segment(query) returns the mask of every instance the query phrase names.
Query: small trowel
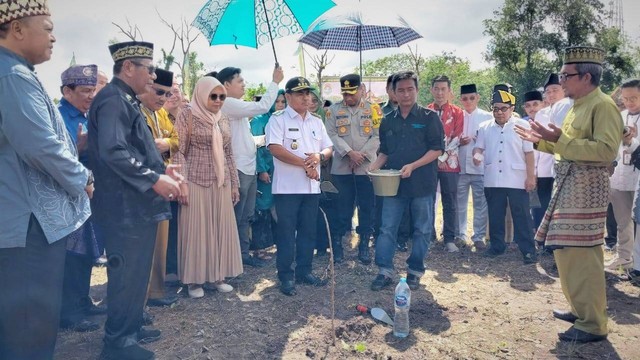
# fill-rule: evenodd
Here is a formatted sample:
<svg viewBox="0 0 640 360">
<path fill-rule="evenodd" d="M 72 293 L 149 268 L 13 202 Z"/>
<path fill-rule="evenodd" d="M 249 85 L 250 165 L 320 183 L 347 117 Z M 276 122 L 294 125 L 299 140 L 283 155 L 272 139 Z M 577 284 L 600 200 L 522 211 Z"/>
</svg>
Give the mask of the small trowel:
<svg viewBox="0 0 640 360">
<path fill-rule="evenodd" d="M 380 308 L 371 308 L 371 309 L 364 305 L 356 305 L 356 309 L 360 312 L 364 314 L 366 313 L 371 314 L 372 317 L 377 320 L 392 326 L 394 325 L 394 322 L 384 310 Z"/>
</svg>

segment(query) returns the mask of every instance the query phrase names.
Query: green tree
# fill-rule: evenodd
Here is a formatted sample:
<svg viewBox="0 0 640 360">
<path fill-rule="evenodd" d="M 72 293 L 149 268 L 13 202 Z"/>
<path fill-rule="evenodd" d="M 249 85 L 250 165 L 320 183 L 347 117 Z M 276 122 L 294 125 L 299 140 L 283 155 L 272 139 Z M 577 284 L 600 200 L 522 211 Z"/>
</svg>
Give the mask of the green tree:
<svg viewBox="0 0 640 360">
<path fill-rule="evenodd" d="M 554 57 L 549 58 L 550 42 L 560 40 L 548 33 L 546 20 L 554 0 L 506 0 L 503 6 L 498 10 L 494 11 L 494 18 L 484 20 L 485 34 L 491 37 L 485 59 L 490 62 L 495 63 L 501 82 L 508 82 L 514 86 L 514 93 L 519 96 L 521 101 L 524 92 L 540 87 L 549 73 L 557 71 Z"/>
<path fill-rule="evenodd" d="M 200 77 L 204 76 L 204 64 L 198 60 L 197 53 L 198 52 L 192 51 L 188 53 L 188 57 L 184 60 L 187 65 L 183 65 L 183 74 L 186 70 L 186 78 L 183 78 L 183 90 L 187 97 L 191 99 L 195 85 Z"/>
<path fill-rule="evenodd" d="M 505 0 L 503 6 L 494 12 L 494 17 L 484 21 L 486 35 L 491 37 L 485 57 L 486 60 L 494 64 L 501 80 L 512 84 L 520 98 L 524 92 L 540 87 L 549 73 L 558 71 L 561 67 L 564 49 L 569 46 L 584 45 L 594 45 L 604 48 L 607 52 L 602 88 L 606 91 L 613 89 L 622 79 L 631 75 L 638 64 L 636 47 L 632 46 L 628 38 L 624 37 L 618 30 L 605 27 L 603 20 L 605 15 L 603 2 L 598 0 Z"/>
<path fill-rule="evenodd" d="M 244 96 L 244 100 L 249 101 L 253 101 L 254 96 L 258 95 L 262 95 L 266 93 L 267 92 L 267 88 L 262 84 L 264 83 L 260 83 L 256 86 L 252 85 L 246 88 L 245 94 Z"/>
<path fill-rule="evenodd" d="M 603 91 L 610 93 L 626 79 L 638 75 L 639 58 L 633 53 L 638 54 L 640 48 L 632 46 L 630 40 L 616 28 L 607 28 L 596 35 L 596 43 L 606 51 L 605 63 L 601 85 Z"/>
</svg>

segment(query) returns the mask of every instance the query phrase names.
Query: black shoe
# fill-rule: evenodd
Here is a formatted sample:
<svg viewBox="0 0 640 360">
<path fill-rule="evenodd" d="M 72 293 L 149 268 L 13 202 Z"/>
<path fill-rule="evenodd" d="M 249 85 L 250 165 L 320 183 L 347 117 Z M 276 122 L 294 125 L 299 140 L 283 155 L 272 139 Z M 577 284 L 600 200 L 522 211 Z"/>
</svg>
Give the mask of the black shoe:
<svg viewBox="0 0 640 360">
<path fill-rule="evenodd" d="M 408 248 L 406 242 L 402 242 L 398 241 L 396 246 L 396 250 L 400 252 L 407 252 L 408 250 Z"/>
<path fill-rule="evenodd" d="M 261 260 L 251 256 L 249 256 L 242 259 L 243 265 L 255 267 L 260 268 L 266 266 L 266 263 L 265 263 Z"/>
<path fill-rule="evenodd" d="M 524 265 L 525 264 L 534 264 L 538 262 L 538 259 L 536 254 L 534 253 L 527 253 L 527 254 L 523 256 Z"/>
<path fill-rule="evenodd" d="M 554 309 L 553 312 L 553 317 L 554 317 L 561 320 L 566 321 L 570 323 L 575 323 L 575 321 L 579 318 L 571 312 L 569 311 L 558 310 Z"/>
<path fill-rule="evenodd" d="M 608 335 L 599 335 L 588 333 L 584 331 L 577 329 L 572 326 L 569 330 L 558 334 L 560 341 L 566 341 L 582 343 L 595 342 L 602 341 L 606 339 Z"/>
<path fill-rule="evenodd" d="M 333 260 L 334 264 L 339 264 L 343 262 L 344 260 L 344 258 L 342 250 L 338 250 L 340 251 L 334 251 Z"/>
<path fill-rule="evenodd" d="M 379 274 L 373 281 L 371 285 L 371 290 L 374 291 L 378 291 L 392 284 L 392 282 L 391 278 L 381 274 Z"/>
<path fill-rule="evenodd" d="M 369 265 L 372 261 L 370 254 L 370 252 L 368 248 L 360 248 L 358 254 L 358 258 L 361 263 L 365 265 Z"/>
<path fill-rule="evenodd" d="M 148 329 L 144 327 L 141 327 L 139 331 L 138 331 L 136 335 L 137 335 L 138 342 L 144 344 L 154 342 L 159 340 L 161 336 L 161 331 L 157 329 Z"/>
<path fill-rule="evenodd" d="M 178 301 L 178 297 L 174 295 L 168 295 L 163 298 L 153 299 L 148 299 L 147 302 L 147 306 L 154 307 L 159 307 L 170 306 Z"/>
<path fill-rule="evenodd" d="M 71 330 L 75 332 L 91 332 L 100 329 L 100 325 L 97 323 L 84 319 L 75 323 L 61 323 L 60 328 Z"/>
<path fill-rule="evenodd" d="M 143 325 L 148 326 L 154 325 L 153 324 L 154 317 L 146 311 L 143 311 Z"/>
<path fill-rule="evenodd" d="M 640 270 L 635 270 L 635 269 L 627 272 L 628 279 L 631 283 L 632 285 L 636 286 L 640 286 Z"/>
<path fill-rule="evenodd" d="M 107 305 L 102 303 L 98 305 L 96 305 L 92 303 L 89 307 L 85 312 L 85 315 L 90 316 L 92 316 L 103 315 L 107 313 Z"/>
<path fill-rule="evenodd" d="M 318 277 L 310 273 L 300 276 L 296 276 L 296 283 L 298 283 L 310 285 L 319 287 L 325 285 L 329 282 L 325 279 L 321 279 Z"/>
<path fill-rule="evenodd" d="M 406 281 L 406 282 L 411 290 L 417 290 L 419 287 L 420 279 L 421 278 L 413 274 L 407 274 Z"/>
<path fill-rule="evenodd" d="M 135 344 L 123 348 L 113 347 L 105 345 L 100 356 L 101 359 L 108 360 L 147 360 L 154 359 L 155 357 L 154 353 L 144 348 L 137 344 Z"/>
<path fill-rule="evenodd" d="M 494 258 L 496 257 L 504 254 L 504 252 L 500 252 L 496 250 L 491 247 L 489 247 L 483 254 L 484 257 Z"/>
<path fill-rule="evenodd" d="M 289 280 L 285 281 L 281 281 L 280 287 L 280 291 L 284 294 L 288 296 L 293 296 L 297 295 L 297 293 L 295 287 L 295 282 L 292 280 Z"/>
</svg>

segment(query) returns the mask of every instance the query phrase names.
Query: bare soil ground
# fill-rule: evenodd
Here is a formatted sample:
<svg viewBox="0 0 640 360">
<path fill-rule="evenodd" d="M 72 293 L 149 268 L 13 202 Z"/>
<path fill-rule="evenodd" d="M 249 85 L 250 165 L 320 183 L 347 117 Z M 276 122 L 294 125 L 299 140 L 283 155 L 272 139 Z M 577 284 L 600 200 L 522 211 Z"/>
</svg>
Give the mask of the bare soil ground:
<svg viewBox="0 0 640 360">
<path fill-rule="evenodd" d="M 505 255 L 496 259 L 487 259 L 467 247 L 454 254 L 445 253 L 442 243 L 433 244 L 427 259 L 428 270 L 421 282 L 422 287 L 413 293 L 410 313 L 411 333 L 405 340 L 394 337 L 390 327 L 358 313 L 355 309 L 357 303 L 383 308 L 393 317 L 393 286 L 378 292 L 372 292 L 368 287 L 378 271 L 374 265 L 364 266 L 356 260 L 355 239 L 344 239 L 348 249 L 345 263 L 336 266 L 336 343 L 332 345 L 330 287 L 298 286 L 298 296 L 288 297 L 279 293 L 274 260 L 265 268 L 245 268 L 245 274 L 229 282 L 237 289 L 227 294 L 210 291 L 201 299 L 190 299 L 184 293 L 177 305 L 170 308 L 150 308 L 156 327 L 163 331 L 162 340 L 145 346 L 156 352 L 157 359 L 479 359 L 640 359 L 640 288 L 619 280 L 615 274 L 607 274 L 607 287 L 610 334 L 607 341 L 593 344 L 562 343 L 557 341 L 557 333 L 566 330 L 570 324 L 554 319 L 551 310 L 567 306 L 550 256 L 542 257 L 539 265 L 523 265 L 519 251 L 513 245 Z M 103 330 L 86 334 L 60 332 L 55 359 L 96 359 L 101 351 Z M 92 292 L 98 299 L 105 296 L 106 272 L 104 268 L 94 268 Z M 328 276 L 328 257 L 315 257 L 315 273 Z M 407 253 L 396 253 L 395 264 L 400 276 L 405 274 Z M 168 291 L 178 291 L 175 286 Z"/>
</svg>

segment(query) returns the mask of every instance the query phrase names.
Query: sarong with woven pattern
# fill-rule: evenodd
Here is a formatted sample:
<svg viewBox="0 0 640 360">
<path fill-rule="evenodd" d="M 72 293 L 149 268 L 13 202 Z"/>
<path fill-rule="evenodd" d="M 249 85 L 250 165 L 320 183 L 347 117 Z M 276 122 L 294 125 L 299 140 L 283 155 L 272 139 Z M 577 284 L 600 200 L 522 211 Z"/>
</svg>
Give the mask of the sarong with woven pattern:
<svg viewBox="0 0 640 360">
<path fill-rule="evenodd" d="M 604 167 L 585 165 L 580 165 L 567 161 L 560 161 L 555 166 L 556 177 L 551 200 L 534 239 L 539 242 L 544 242 L 546 247 L 552 248 L 571 247 L 589 247 L 601 245 L 603 241 L 610 187 L 608 170 Z"/>
</svg>

